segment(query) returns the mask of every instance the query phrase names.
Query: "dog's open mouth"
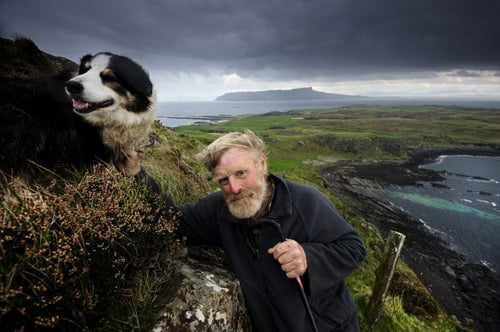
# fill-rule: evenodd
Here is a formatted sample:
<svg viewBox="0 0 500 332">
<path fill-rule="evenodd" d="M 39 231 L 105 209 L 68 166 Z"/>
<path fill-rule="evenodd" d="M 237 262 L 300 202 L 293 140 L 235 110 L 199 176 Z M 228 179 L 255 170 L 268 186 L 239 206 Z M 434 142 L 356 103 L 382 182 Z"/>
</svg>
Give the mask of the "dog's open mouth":
<svg viewBox="0 0 500 332">
<path fill-rule="evenodd" d="M 93 111 L 98 109 L 107 107 L 113 104 L 113 100 L 107 100 L 103 102 L 97 103 L 92 103 L 84 101 L 73 99 L 72 101 L 74 110 L 77 112 L 82 113 L 89 113 Z"/>
</svg>

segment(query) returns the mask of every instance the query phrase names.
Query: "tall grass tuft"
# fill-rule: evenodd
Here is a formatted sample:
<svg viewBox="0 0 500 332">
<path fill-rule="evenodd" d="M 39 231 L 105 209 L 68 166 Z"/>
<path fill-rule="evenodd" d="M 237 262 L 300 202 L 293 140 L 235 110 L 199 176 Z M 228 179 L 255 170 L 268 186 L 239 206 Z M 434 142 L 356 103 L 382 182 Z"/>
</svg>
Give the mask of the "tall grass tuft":
<svg viewBox="0 0 500 332">
<path fill-rule="evenodd" d="M 13 181 L 3 186 L 1 193 L 0 220 L 0 326 L 7 331 L 25 331 L 50 329 L 66 331 L 109 330 L 134 330 L 141 326 L 140 308 L 149 307 L 155 304 L 136 302 L 144 300 L 137 293 L 137 275 L 150 271 L 151 258 L 158 257 L 159 253 L 175 254 L 177 246 L 174 234 L 177 226 L 178 216 L 168 209 L 160 197 L 151 193 L 143 186 L 123 177 L 111 168 L 100 165 L 76 181 L 53 179 L 48 186 L 28 186 L 18 181 Z M 152 287 L 150 282 L 142 287 Z"/>
</svg>

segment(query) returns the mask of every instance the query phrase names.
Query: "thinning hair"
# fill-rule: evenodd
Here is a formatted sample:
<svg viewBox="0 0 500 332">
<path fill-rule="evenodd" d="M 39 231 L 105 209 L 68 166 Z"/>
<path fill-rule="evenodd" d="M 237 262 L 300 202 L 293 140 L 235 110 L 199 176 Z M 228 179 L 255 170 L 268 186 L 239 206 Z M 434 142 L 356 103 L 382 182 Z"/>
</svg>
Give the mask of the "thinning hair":
<svg viewBox="0 0 500 332">
<path fill-rule="evenodd" d="M 196 156 L 198 160 L 204 164 L 208 171 L 212 172 L 214 168 L 218 165 L 223 154 L 230 149 L 233 148 L 254 152 L 254 159 L 256 163 L 261 156 L 266 154 L 266 146 L 262 139 L 254 132 L 250 130 L 247 130 L 243 132 L 230 132 L 219 137 L 199 153 Z"/>
</svg>

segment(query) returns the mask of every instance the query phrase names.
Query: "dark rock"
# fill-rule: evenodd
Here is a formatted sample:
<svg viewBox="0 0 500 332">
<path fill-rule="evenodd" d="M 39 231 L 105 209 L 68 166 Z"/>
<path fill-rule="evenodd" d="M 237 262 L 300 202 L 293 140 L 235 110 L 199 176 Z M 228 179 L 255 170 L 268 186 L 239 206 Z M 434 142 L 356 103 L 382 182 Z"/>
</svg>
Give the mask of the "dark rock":
<svg viewBox="0 0 500 332">
<path fill-rule="evenodd" d="M 476 144 L 475 146 L 469 147 L 448 147 L 429 149 L 428 148 L 422 149 L 415 149 L 410 151 L 410 156 L 407 165 L 416 166 L 420 164 L 424 164 L 428 162 L 431 162 L 441 155 L 457 155 L 462 154 L 473 155 L 496 156 L 500 155 L 500 145 L 496 144 Z"/>
<path fill-rule="evenodd" d="M 432 187 L 439 188 L 450 189 L 450 187 L 449 186 L 438 183 L 436 183 L 432 182 L 431 185 Z"/>
</svg>

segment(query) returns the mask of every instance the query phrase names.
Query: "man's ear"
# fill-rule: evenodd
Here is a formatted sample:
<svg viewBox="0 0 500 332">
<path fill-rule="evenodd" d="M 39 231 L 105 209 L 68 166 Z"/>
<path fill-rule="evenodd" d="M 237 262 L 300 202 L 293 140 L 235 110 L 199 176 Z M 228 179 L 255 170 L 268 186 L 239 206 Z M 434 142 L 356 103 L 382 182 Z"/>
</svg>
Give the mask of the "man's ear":
<svg viewBox="0 0 500 332">
<path fill-rule="evenodd" d="M 267 174 L 268 172 L 267 159 L 265 155 L 262 155 L 260 159 L 260 161 L 264 174 Z"/>
</svg>

